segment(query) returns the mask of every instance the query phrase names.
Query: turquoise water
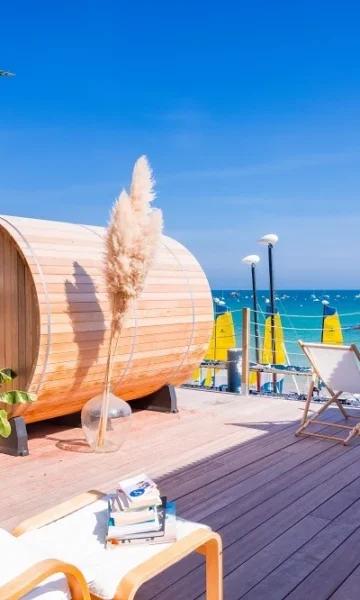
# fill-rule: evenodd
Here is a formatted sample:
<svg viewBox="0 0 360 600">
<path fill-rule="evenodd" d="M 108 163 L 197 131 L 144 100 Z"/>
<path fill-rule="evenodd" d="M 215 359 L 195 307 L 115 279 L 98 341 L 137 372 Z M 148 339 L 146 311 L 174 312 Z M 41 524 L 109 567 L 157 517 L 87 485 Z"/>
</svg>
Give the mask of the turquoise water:
<svg viewBox="0 0 360 600">
<path fill-rule="evenodd" d="M 321 300 L 327 300 L 330 306 L 336 308 L 340 316 L 345 343 L 357 343 L 360 347 L 360 290 L 276 290 L 276 307 L 281 315 L 284 332 L 285 342 L 290 364 L 302 366 L 307 364 L 298 345 L 298 340 L 311 341 L 320 341 L 321 337 L 322 319 L 323 306 Z M 248 290 L 213 290 L 213 296 L 226 304 L 233 314 L 237 341 L 237 345 L 241 347 L 241 338 L 242 320 L 241 309 L 245 307 L 252 308 L 252 292 Z M 260 338 L 263 334 L 264 315 L 268 307 L 269 291 L 259 290 L 258 295 L 259 306 Z M 255 357 L 255 346 L 252 323 L 251 350 L 253 360 Z M 221 305 L 215 303 L 215 309 Z M 250 320 L 253 322 L 253 312 Z"/>
</svg>

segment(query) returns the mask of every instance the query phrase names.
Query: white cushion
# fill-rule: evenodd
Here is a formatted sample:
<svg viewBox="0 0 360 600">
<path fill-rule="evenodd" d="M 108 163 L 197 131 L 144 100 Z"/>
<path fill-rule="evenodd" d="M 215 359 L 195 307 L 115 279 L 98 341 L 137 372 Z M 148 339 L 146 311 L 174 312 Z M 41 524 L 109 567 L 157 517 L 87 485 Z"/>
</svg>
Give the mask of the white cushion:
<svg viewBox="0 0 360 600">
<path fill-rule="evenodd" d="M 40 584 L 29 593 L 22 597 L 22 600 L 70 600 L 71 597 L 66 578 L 62 576 L 57 576 L 49 578 Z"/>
<path fill-rule="evenodd" d="M 0 529 L 0 552 L 1 558 L 0 581 L 0 586 L 4 585 L 19 575 L 39 561 L 49 558 L 49 554 L 44 554 L 36 548 L 30 548 L 19 538 L 14 537 L 7 531 Z M 70 596 L 66 578 L 62 575 L 55 575 L 40 584 L 24 597 L 27 600 L 69 600 Z"/>
<path fill-rule="evenodd" d="M 90 591 L 105 600 L 112 599 L 121 580 L 128 571 L 170 546 L 171 544 L 120 546 L 105 550 L 105 539 L 107 527 L 107 499 L 101 499 L 59 520 L 39 529 L 25 533 L 21 537 L 22 542 L 27 545 L 29 549 L 36 547 L 39 551 L 46 552 L 51 548 L 52 557 L 74 564 L 82 571 L 89 585 Z M 177 538 L 181 538 L 197 529 L 207 527 L 196 523 L 177 519 Z"/>
</svg>

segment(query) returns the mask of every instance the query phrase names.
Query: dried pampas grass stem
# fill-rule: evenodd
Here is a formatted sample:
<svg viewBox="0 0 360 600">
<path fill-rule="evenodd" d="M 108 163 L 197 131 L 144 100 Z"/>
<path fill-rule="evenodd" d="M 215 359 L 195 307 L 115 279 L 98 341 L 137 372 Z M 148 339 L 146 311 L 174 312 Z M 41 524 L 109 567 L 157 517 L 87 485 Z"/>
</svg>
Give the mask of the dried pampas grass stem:
<svg viewBox="0 0 360 600">
<path fill-rule="evenodd" d="M 111 323 L 105 382 L 97 443 L 99 449 L 103 448 L 105 442 L 106 428 L 109 410 L 109 397 L 110 393 L 113 359 L 119 337 L 127 311 L 131 303 L 138 297 L 142 290 L 161 238 L 162 226 L 162 212 L 151 208 L 151 203 L 155 196 L 153 174 L 146 157 L 142 156 L 136 161 L 133 172 L 131 186 L 129 195 L 124 189 L 114 204 L 105 240 L 105 263 L 104 267 L 107 289 L 111 310 Z"/>
</svg>

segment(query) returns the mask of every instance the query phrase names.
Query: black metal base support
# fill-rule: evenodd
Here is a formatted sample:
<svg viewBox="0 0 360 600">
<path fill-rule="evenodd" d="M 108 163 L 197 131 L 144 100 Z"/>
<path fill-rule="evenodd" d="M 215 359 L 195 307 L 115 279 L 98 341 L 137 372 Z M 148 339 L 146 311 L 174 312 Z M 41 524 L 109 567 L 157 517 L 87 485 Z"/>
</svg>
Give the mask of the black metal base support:
<svg viewBox="0 0 360 600">
<path fill-rule="evenodd" d="M 8 438 L 4 438 L 0 436 L 0 453 L 2 453 L 14 456 L 25 456 L 29 455 L 28 444 L 28 439 L 25 421 L 24 421 L 23 417 L 20 416 L 9 419 L 11 426 L 11 433 Z"/>
<path fill-rule="evenodd" d="M 81 427 L 81 412 L 77 410 L 77 412 L 52 418 L 48 421 L 52 424 L 57 425 L 61 427 L 76 428 Z"/>
<path fill-rule="evenodd" d="M 157 391 L 150 394 L 142 398 L 138 399 L 134 402 L 134 408 L 138 409 L 137 408 L 155 411 L 163 412 L 178 413 L 176 392 L 174 386 L 170 385 L 165 385 Z"/>
</svg>

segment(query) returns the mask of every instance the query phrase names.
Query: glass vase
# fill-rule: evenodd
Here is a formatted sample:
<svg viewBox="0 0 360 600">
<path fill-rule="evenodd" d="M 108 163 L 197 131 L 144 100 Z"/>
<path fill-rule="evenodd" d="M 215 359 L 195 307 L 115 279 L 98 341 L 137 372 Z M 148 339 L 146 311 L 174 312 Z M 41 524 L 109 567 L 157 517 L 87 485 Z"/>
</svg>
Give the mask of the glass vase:
<svg viewBox="0 0 360 600">
<path fill-rule="evenodd" d="M 109 407 L 107 421 L 104 436 L 99 435 L 99 431 L 103 398 L 103 394 L 99 394 L 88 401 L 82 409 L 81 416 L 82 428 L 86 439 L 91 449 L 95 452 L 103 453 L 106 452 L 114 452 L 118 451 L 126 439 L 130 429 L 131 421 L 130 417 L 132 412 L 129 404 L 111 393 L 109 395 Z"/>
</svg>

